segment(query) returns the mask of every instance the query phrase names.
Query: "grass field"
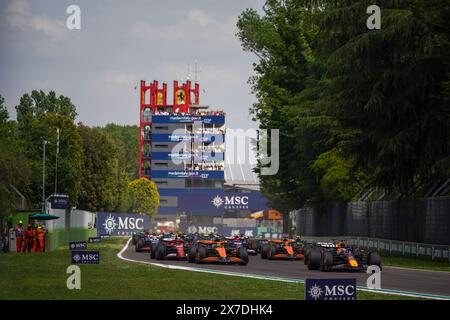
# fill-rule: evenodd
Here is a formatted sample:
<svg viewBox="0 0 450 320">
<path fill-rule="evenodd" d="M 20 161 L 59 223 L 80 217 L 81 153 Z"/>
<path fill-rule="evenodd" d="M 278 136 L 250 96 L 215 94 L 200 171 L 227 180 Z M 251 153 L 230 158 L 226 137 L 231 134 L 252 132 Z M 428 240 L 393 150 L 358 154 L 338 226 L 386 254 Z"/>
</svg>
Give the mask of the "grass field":
<svg viewBox="0 0 450 320">
<path fill-rule="evenodd" d="M 18 255 L 13 253 L 0 255 L 0 299 L 165 299 L 198 299 L 202 300 L 215 299 L 252 299 L 256 300 L 273 299 L 304 299 L 304 286 L 300 284 L 225 276 L 177 270 L 172 270 L 120 260 L 116 255 L 127 241 L 123 238 L 104 239 L 98 244 L 89 244 L 89 249 L 100 250 L 101 261 L 100 265 L 81 265 L 81 290 L 68 290 L 66 286 L 67 275 L 66 270 L 71 263 L 70 254 L 68 248 L 60 248 L 52 252 L 41 254 L 25 254 Z M 404 297 L 363 292 L 358 291 L 358 299 L 409 299 Z"/>
<path fill-rule="evenodd" d="M 410 268 L 417 269 L 429 270 L 438 271 L 445 271 L 450 272 L 450 262 L 435 261 L 419 259 L 414 258 L 402 257 L 394 256 L 382 255 L 381 259 L 384 266 L 390 266 Z"/>
</svg>

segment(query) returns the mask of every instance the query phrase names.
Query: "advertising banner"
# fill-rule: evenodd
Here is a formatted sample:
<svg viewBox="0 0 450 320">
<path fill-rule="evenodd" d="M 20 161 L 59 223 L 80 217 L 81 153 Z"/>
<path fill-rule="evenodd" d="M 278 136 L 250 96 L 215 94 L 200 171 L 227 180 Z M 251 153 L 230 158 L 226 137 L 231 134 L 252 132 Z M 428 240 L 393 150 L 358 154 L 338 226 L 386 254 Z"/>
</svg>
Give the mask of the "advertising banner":
<svg viewBox="0 0 450 320">
<path fill-rule="evenodd" d="M 100 262 L 100 256 L 99 251 L 72 251 L 71 260 L 72 264 L 99 264 Z"/>
<path fill-rule="evenodd" d="M 227 237 L 239 235 L 242 235 L 248 237 L 252 237 L 257 236 L 257 228 L 255 227 L 223 227 L 222 230 L 222 234 Z"/>
<path fill-rule="evenodd" d="M 206 116 L 184 115 L 155 115 L 151 118 L 153 123 L 185 123 L 202 122 L 206 124 L 225 124 L 225 116 Z"/>
<path fill-rule="evenodd" d="M 157 134 L 153 133 L 152 136 L 152 141 L 155 142 L 196 142 L 213 143 L 211 142 L 220 143 L 224 143 L 224 135 L 222 134 L 178 134 L 174 133 L 166 134 Z"/>
<path fill-rule="evenodd" d="M 216 190 L 218 191 L 206 192 L 190 192 L 180 193 L 178 196 L 178 210 L 188 212 L 192 215 L 222 216 L 224 213 L 224 207 L 220 204 L 222 200 L 224 194 L 222 190 Z"/>
<path fill-rule="evenodd" d="M 220 224 L 191 224 L 189 225 L 184 223 L 180 223 L 180 231 L 184 233 L 191 233 L 208 234 L 215 233 L 222 234 L 222 225 Z"/>
<path fill-rule="evenodd" d="M 180 193 L 178 196 L 178 210 L 190 212 L 194 215 L 223 215 L 226 210 L 242 210 L 259 211 L 268 209 L 267 199 L 259 192 L 224 192 L 221 190 L 216 191 L 196 193 L 192 192 Z"/>
<path fill-rule="evenodd" d="M 100 243 L 101 241 L 101 237 L 89 237 L 88 240 L 89 243 Z"/>
<path fill-rule="evenodd" d="M 123 213 L 119 213 L 97 212 L 97 235 L 124 236 L 128 236 L 140 231 L 144 230 L 149 229 L 150 223 L 149 216 L 145 215 Z"/>
<path fill-rule="evenodd" d="M 87 241 L 77 241 L 73 242 L 69 242 L 69 250 L 74 250 L 76 249 L 83 250 L 87 249 Z"/>
<path fill-rule="evenodd" d="M 356 279 L 306 279 L 305 286 L 305 300 L 356 300 Z"/>
<path fill-rule="evenodd" d="M 189 161 L 193 160 L 202 161 L 224 161 L 224 153 L 220 152 L 202 152 L 188 153 L 166 152 L 152 152 L 152 160 L 167 160 L 172 161 L 170 160 Z"/>
<path fill-rule="evenodd" d="M 195 170 L 191 171 L 185 170 L 174 170 L 170 171 L 164 170 L 152 170 L 151 173 L 152 178 L 174 178 L 181 179 L 185 178 L 204 179 L 213 179 L 224 180 L 224 171 L 217 171 L 209 170 L 211 171 L 205 170 L 207 171 Z"/>
<path fill-rule="evenodd" d="M 69 197 L 66 195 L 55 195 L 51 197 L 50 201 L 51 205 L 51 209 L 68 209 L 69 207 Z"/>
</svg>

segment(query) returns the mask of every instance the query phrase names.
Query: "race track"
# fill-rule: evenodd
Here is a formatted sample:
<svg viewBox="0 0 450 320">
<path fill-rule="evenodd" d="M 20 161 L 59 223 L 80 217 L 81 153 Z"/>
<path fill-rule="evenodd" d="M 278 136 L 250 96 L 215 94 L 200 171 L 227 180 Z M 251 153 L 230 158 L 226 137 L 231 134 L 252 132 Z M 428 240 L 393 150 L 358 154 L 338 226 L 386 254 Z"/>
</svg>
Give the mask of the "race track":
<svg viewBox="0 0 450 320">
<path fill-rule="evenodd" d="M 250 260 L 247 266 L 211 264 L 191 264 L 186 261 L 166 260 L 161 261 L 157 260 L 151 260 L 148 252 L 135 252 L 134 246 L 129 241 L 120 256 L 126 259 L 134 261 L 161 264 L 169 266 L 184 267 L 192 267 L 197 269 L 214 270 L 228 272 L 233 272 L 250 275 L 273 277 L 296 280 L 303 280 L 309 278 L 356 278 L 358 286 L 362 287 L 366 287 L 367 274 L 363 272 L 331 272 L 309 271 L 302 261 L 277 261 L 263 260 L 259 256 L 250 256 Z M 415 294 L 432 295 L 436 298 L 446 298 L 450 299 L 450 272 L 429 271 L 408 269 L 392 267 L 383 267 L 381 278 L 381 288 L 395 292 L 399 292 Z"/>
</svg>

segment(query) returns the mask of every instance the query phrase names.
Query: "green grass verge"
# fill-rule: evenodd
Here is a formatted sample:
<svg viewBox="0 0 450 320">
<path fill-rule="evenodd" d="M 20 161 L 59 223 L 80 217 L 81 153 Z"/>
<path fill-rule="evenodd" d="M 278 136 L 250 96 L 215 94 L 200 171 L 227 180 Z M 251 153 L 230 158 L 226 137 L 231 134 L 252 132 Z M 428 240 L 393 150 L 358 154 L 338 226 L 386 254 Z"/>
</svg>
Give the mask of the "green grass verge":
<svg viewBox="0 0 450 320">
<path fill-rule="evenodd" d="M 381 255 L 382 264 L 385 266 L 391 266 L 408 268 L 417 269 L 429 270 L 434 271 L 443 271 L 450 272 L 450 262 L 436 261 L 426 260 L 415 258 L 401 256 L 397 256 Z"/>
<path fill-rule="evenodd" d="M 70 263 L 70 251 L 65 247 L 42 254 L 17 254 L 13 253 L 0 255 L 0 299 L 179 299 L 251 299 L 255 300 L 274 299 L 304 299 L 304 285 L 292 283 L 226 276 L 178 270 L 173 270 L 120 260 L 116 255 L 126 242 L 124 238 L 103 239 L 100 244 L 89 244 L 89 249 L 100 250 L 101 260 L 100 265 L 81 265 L 81 290 L 68 290 L 66 286 L 67 275 L 66 270 Z M 412 299 L 405 297 L 370 293 L 358 291 L 358 299 Z"/>
</svg>

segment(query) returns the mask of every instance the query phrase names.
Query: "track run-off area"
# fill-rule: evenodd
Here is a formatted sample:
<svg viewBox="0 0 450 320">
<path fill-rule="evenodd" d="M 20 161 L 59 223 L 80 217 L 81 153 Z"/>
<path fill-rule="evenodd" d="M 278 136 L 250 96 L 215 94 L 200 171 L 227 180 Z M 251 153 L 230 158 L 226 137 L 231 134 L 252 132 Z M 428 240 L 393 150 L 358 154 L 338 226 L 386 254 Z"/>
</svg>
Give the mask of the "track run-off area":
<svg viewBox="0 0 450 320">
<path fill-rule="evenodd" d="M 366 283 L 369 275 L 364 272 L 323 272 L 316 270 L 308 270 L 302 261 L 264 260 L 258 256 L 250 256 L 250 260 L 247 266 L 215 264 L 191 264 L 186 261 L 170 260 L 151 260 L 148 252 L 136 252 L 130 238 L 124 247 L 117 255 L 121 259 L 133 262 L 148 264 L 160 267 L 198 272 L 204 272 L 232 276 L 244 277 L 276 281 L 304 283 L 305 279 L 340 278 L 353 278 L 357 279 L 358 290 L 396 295 L 408 296 L 420 298 L 441 299 L 450 300 L 450 272 L 423 270 L 384 266 L 381 275 L 381 290 L 368 289 Z"/>
</svg>

